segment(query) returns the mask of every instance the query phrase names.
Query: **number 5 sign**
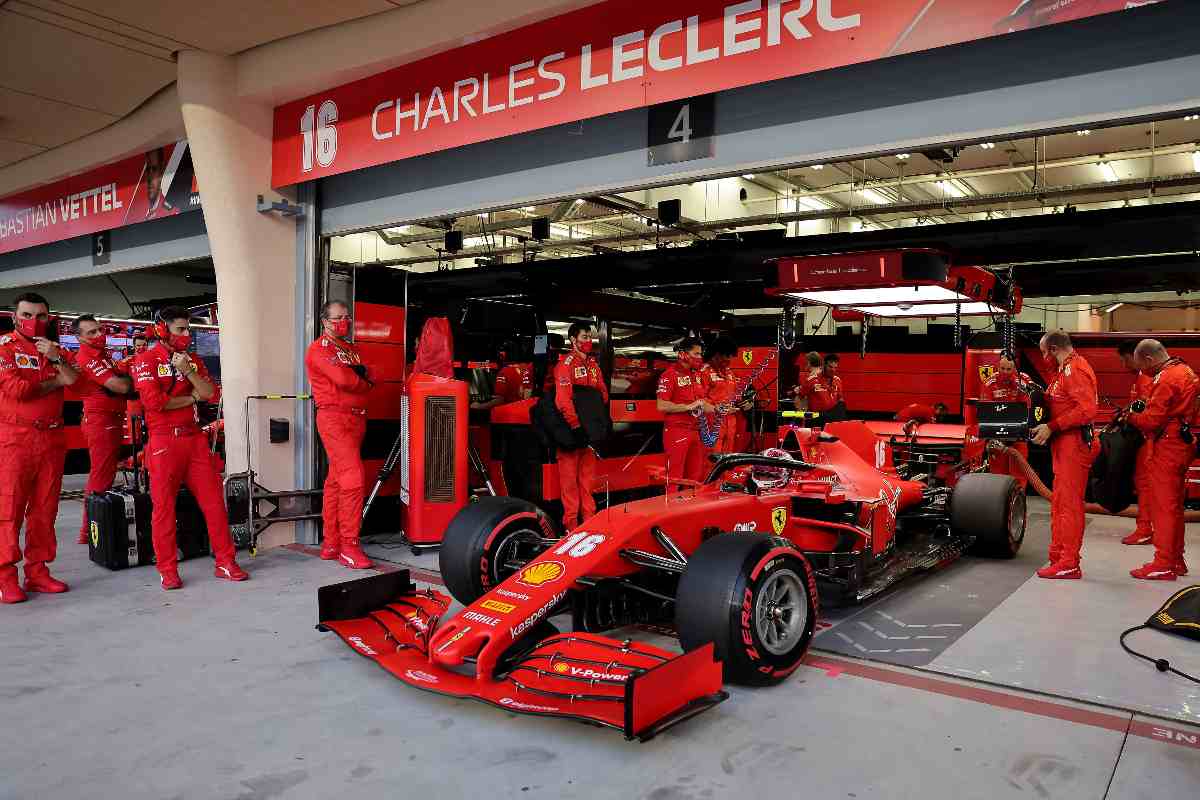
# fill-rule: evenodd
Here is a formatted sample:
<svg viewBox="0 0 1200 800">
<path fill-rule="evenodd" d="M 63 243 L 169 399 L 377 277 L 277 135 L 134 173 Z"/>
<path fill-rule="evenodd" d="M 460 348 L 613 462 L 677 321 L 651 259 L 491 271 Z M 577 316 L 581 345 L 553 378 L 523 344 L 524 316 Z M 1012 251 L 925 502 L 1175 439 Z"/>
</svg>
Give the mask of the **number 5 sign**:
<svg viewBox="0 0 1200 800">
<path fill-rule="evenodd" d="M 648 115 L 648 165 L 653 166 L 711 157 L 715 154 L 713 137 L 714 133 L 715 105 L 714 95 L 710 94 L 661 104 L 650 107 Z"/>
</svg>

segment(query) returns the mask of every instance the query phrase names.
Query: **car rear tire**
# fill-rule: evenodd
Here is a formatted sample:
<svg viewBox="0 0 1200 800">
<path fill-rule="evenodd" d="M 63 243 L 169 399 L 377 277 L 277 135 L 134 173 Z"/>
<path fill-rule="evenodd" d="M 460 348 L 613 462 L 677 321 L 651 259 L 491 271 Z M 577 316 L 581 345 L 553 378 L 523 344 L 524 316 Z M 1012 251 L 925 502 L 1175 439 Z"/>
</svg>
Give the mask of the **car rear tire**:
<svg viewBox="0 0 1200 800">
<path fill-rule="evenodd" d="M 970 553 L 986 557 L 1010 559 L 1016 556 L 1024 539 L 1026 524 L 1026 505 L 1025 492 L 1013 476 L 989 474 L 969 474 L 962 477 L 954 488 L 950 501 L 950 523 L 954 533 L 975 537 Z"/>
<path fill-rule="evenodd" d="M 817 619 L 818 601 L 814 575 L 810 564 L 789 540 L 752 533 L 720 534 L 703 543 L 689 559 L 687 570 L 680 579 L 676 599 L 676 625 L 684 651 L 690 651 L 712 641 L 716 657 L 723 662 L 725 682 L 759 686 L 777 685 L 798 667 L 812 640 Z"/>
<path fill-rule="evenodd" d="M 482 498 L 464 508 L 452 519 L 445 532 L 439 554 L 439 570 L 453 598 L 468 606 L 516 571 L 512 563 L 527 563 L 544 549 L 540 543 L 543 539 L 560 535 L 550 518 L 534 504 L 513 497 L 495 496 Z"/>
</svg>

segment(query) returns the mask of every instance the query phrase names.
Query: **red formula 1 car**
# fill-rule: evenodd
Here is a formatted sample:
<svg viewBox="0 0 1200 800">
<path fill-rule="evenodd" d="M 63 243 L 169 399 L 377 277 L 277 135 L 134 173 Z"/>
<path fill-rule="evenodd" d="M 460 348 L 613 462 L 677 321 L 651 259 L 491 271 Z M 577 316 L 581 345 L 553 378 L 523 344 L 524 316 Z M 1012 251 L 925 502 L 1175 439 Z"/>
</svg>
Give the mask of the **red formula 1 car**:
<svg viewBox="0 0 1200 800">
<path fill-rule="evenodd" d="M 451 613 L 449 597 L 433 591 L 416 591 L 405 573 L 377 576 L 320 589 L 320 624 L 410 686 L 448 695 L 478 699 L 515 712 L 568 717 L 620 729 L 630 738 L 646 738 L 725 699 L 723 682 L 771 686 L 797 669 L 813 637 L 818 607 L 818 581 L 849 600 L 911 571 L 937 565 L 971 548 L 1002 557 L 1015 555 L 1025 532 L 1024 496 L 1011 476 L 964 474 L 952 488 L 904 478 L 875 466 L 876 436 L 861 422 L 830 424 L 825 431 L 793 430 L 791 451 L 723 456 L 695 490 L 610 507 L 563 536 L 540 509 L 514 498 L 486 497 L 461 511 L 447 529 L 440 556 L 443 580 L 464 609 Z M 684 654 L 602 634 L 630 625 L 665 625 L 676 630 Z M 573 631 L 561 634 L 547 620 L 568 611 Z"/>
</svg>

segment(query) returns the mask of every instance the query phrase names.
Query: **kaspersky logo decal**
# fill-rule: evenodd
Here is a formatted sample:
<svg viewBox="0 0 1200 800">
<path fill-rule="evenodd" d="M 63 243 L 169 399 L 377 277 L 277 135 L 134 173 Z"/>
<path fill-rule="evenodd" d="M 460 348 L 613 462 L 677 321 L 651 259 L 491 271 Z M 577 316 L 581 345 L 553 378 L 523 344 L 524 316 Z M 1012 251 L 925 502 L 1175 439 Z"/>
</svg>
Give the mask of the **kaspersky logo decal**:
<svg viewBox="0 0 1200 800">
<path fill-rule="evenodd" d="M 772 529 L 776 535 L 781 535 L 787 524 L 789 515 L 787 507 L 781 506 L 773 509 L 771 515 Z"/>
<path fill-rule="evenodd" d="M 510 636 L 514 641 L 540 621 L 544 617 L 566 596 L 566 591 L 558 593 L 528 618 L 522 622 L 510 628 Z"/>
<path fill-rule="evenodd" d="M 565 572 L 565 565 L 559 561 L 543 561 L 525 567 L 520 574 L 517 582 L 524 585 L 537 588 L 558 580 Z"/>
</svg>

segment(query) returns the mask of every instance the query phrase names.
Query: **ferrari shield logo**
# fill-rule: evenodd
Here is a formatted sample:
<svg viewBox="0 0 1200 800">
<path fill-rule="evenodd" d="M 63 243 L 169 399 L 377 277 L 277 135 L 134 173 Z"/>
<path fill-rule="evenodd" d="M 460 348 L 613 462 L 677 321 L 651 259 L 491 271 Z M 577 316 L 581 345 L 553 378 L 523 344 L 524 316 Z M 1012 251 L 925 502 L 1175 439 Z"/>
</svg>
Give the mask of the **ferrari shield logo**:
<svg viewBox="0 0 1200 800">
<path fill-rule="evenodd" d="M 991 365 L 981 365 L 979 368 L 979 373 L 981 382 L 986 383 L 995 375 L 996 371 L 995 367 Z"/>
<path fill-rule="evenodd" d="M 1034 416 L 1035 421 L 1040 423 L 1043 419 L 1044 415 L 1044 411 L 1043 407 L 1039 406 L 1035 406 L 1033 410 Z"/>
<path fill-rule="evenodd" d="M 753 361 L 753 352 L 750 350 L 745 350 L 741 353 L 743 361 L 746 366 L 750 366 Z"/>
<path fill-rule="evenodd" d="M 782 506 L 773 509 L 771 514 L 772 528 L 776 535 L 780 535 L 785 528 L 788 520 L 788 511 L 786 507 Z"/>
<path fill-rule="evenodd" d="M 91 544 L 94 549 L 99 549 L 100 530 L 97 521 L 91 521 L 89 525 L 89 529 Z"/>
</svg>

